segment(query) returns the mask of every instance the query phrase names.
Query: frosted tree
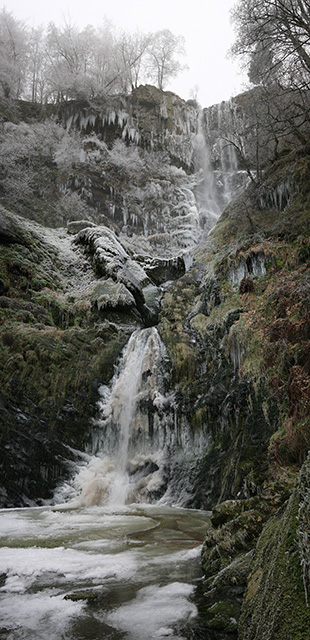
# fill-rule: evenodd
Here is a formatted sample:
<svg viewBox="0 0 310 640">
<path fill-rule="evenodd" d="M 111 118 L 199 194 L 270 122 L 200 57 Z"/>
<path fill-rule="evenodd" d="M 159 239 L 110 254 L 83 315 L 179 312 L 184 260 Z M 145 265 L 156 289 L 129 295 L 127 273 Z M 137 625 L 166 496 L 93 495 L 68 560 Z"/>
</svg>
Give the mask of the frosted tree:
<svg viewBox="0 0 310 640">
<path fill-rule="evenodd" d="M 45 74 L 46 70 L 45 45 L 45 40 L 44 27 L 40 26 L 31 30 L 29 37 L 28 71 L 27 80 L 27 90 L 26 97 L 34 103 L 42 103 L 45 97 L 46 83 L 46 78 Z"/>
<path fill-rule="evenodd" d="M 27 72 L 28 40 L 28 32 L 23 22 L 16 20 L 4 7 L 0 13 L 0 93 L 7 98 L 21 98 L 23 91 Z"/>
<path fill-rule="evenodd" d="M 96 29 L 90 25 L 81 30 L 69 22 L 60 27 L 51 22 L 45 31 L 44 27 L 28 30 L 23 23 L 16 19 L 4 9 L 0 13 L 0 94 L 8 98 L 25 98 L 34 102 L 58 102 L 76 99 L 90 99 L 97 95 L 106 95 L 120 93 L 128 93 L 136 88 L 141 81 L 155 82 L 160 89 L 183 68 L 178 58 L 184 51 L 184 42 L 182 37 L 173 35 L 168 29 L 151 34 L 144 34 L 139 31 L 117 33 L 112 23 L 106 19 Z"/>
<path fill-rule="evenodd" d="M 153 34 L 148 48 L 148 74 L 151 80 L 156 83 L 159 89 L 163 90 L 167 82 L 185 68 L 176 56 L 185 55 L 184 40 L 183 36 L 174 36 L 169 29 L 164 29 Z"/>
<path fill-rule="evenodd" d="M 91 73 L 91 81 L 92 95 L 104 94 L 112 90 L 117 86 L 118 72 L 115 63 L 114 48 L 115 50 L 115 31 L 111 22 L 105 18 L 101 26 L 97 28 L 93 42 L 92 64 Z"/>
<path fill-rule="evenodd" d="M 149 34 L 143 34 L 139 31 L 132 33 L 128 33 L 123 31 L 118 39 L 117 48 L 123 71 L 123 78 L 125 91 L 134 90 L 145 75 L 146 69 L 146 60 L 148 52 L 148 48 L 152 40 L 152 36 Z"/>
<path fill-rule="evenodd" d="M 48 27 L 48 32 L 46 42 L 47 68 L 47 80 L 51 97 L 58 101 L 81 97 L 88 97 L 91 91 L 91 81 L 90 77 L 93 60 L 93 40 L 95 36 L 95 31 L 92 26 L 88 26 L 81 32 L 71 24 L 67 24 L 61 29 L 56 27 L 54 23 L 50 23 Z"/>
</svg>

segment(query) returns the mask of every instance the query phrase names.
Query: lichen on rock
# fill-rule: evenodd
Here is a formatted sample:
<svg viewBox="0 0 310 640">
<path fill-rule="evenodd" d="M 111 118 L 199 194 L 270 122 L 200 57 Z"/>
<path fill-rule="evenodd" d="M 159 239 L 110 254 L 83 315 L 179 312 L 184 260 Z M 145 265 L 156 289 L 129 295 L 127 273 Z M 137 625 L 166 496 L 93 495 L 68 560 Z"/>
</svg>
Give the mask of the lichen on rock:
<svg viewBox="0 0 310 640">
<path fill-rule="evenodd" d="M 309 548 L 304 536 L 309 528 L 309 512 L 304 510 L 304 502 L 309 490 L 309 460 L 302 467 L 298 484 L 287 504 L 266 524 L 258 541 L 256 551 L 250 569 L 239 626 L 239 640 L 253 640 L 261 635 L 268 640 L 281 640 L 287 637 L 293 640 L 306 640 L 309 634 L 310 616 L 310 611 L 307 600 L 308 596 L 308 560 Z"/>
</svg>

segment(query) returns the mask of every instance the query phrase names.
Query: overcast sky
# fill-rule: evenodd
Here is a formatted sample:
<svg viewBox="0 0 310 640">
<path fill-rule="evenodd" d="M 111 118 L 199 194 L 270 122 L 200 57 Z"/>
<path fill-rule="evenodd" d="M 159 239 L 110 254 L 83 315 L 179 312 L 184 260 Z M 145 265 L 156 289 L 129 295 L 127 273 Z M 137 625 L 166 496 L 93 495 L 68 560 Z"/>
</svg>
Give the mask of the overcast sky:
<svg viewBox="0 0 310 640">
<path fill-rule="evenodd" d="M 61 26 L 66 20 L 81 28 L 89 24 L 96 26 L 100 25 L 105 15 L 117 26 L 132 31 L 138 28 L 144 32 L 155 31 L 167 28 L 174 34 L 184 36 L 187 56 L 183 58 L 189 69 L 183 72 L 165 88 L 171 90 L 186 100 L 190 98 L 193 89 L 198 86 L 198 100 L 203 107 L 228 99 L 245 89 L 246 74 L 241 71 L 238 63 L 227 58 L 227 52 L 234 39 L 234 32 L 230 20 L 229 11 L 237 0 L 171 0 L 109 0 L 87 0 L 83 2 L 77 0 L 7 0 L 1 4 L 17 18 L 27 21 L 28 26 L 34 26 L 52 21 Z"/>
</svg>

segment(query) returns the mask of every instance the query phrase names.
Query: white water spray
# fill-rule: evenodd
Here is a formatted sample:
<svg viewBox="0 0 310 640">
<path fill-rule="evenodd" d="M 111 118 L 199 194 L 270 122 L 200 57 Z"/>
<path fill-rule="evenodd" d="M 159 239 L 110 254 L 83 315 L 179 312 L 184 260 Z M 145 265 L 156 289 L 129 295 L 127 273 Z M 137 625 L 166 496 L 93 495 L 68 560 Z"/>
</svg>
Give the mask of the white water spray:
<svg viewBox="0 0 310 640">
<path fill-rule="evenodd" d="M 209 168 L 212 173 L 215 198 L 218 208 L 220 214 L 233 199 L 243 191 L 249 182 L 247 171 L 241 170 L 236 150 L 239 145 L 241 150 L 244 146 L 240 132 L 239 119 L 237 105 L 233 98 L 214 105 L 204 110 L 201 115 L 200 127 L 205 140 L 209 158 Z"/>
<path fill-rule="evenodd" d="M 203 110 L 200 112 L 198 122 L 198 131 L 195 142 L 195 159 L 196 167 L 200 175 L 200 180 L 195 192 L 197 204 L 199 212 L 199 221 L 202 229 L 208 231 L 215 225 L 221 213 L 221 209 L 218 200 L 218 189 L 216 183 L 216 178 L 211 165 L 210 151 L 206 143 L 204 132 Z"/>
<path fill-rule="evenodd" d="M 100 390 L 100 399 L 98 404 L 100 416 L 93 428 L 92 435 L 91 455 L 87 465 L 81 468 L 73 481 L 76 492 L 73 502 L 83 506 L 106 504 L 113 507 L 140 500 L 148 501 L 149 497 L 157 491 L 163 482 L 161 471 L 163 460 L 163 450 L 171 437 L 170 429 L 165 429 L 164 413 L 169 414 L 169 403 L 171 399 L 163 395 L 162 365 L 166 356 L 164 347 L 156 328 L 134 331 L 125 348 L 110 387 L 102 386 Z"/>
</svg>

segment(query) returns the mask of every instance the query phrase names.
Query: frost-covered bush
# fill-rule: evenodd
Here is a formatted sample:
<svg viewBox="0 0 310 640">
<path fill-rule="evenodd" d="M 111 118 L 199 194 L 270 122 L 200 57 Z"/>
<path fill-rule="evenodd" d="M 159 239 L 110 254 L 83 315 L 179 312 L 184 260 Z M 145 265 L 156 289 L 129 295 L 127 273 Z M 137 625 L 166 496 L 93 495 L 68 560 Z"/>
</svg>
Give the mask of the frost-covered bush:
<svg viewBox="0 0 310 640">
<path fill-rule="evenodd" d="M 63 128 L 51 121 L 43 123 L 28 124 L 24 122 L 17 124 L 10 122 L 3 123 L 0 130 L 0 150 L 1 164 L 7 170 L 18 162 L 22 162 L 28 166 L 40 159 L 50 159 L 58 145 L 64 134 Z"/>
<path fill-rule="evenodd" d="M 127 146 L 122 140 L 116 140 L 109 154 L 109 158 L 110 162 L 117 166 L 130 176 L 136 173 L 142 172 L 144 167 L 143 162 L 139 154 L 139 150 L 136 146 L 132 145 Z"/>
<path fill-rule="evenodd" d="M 46 164 L 51 163 L 53 155 L 63 134 L 63 130 L 53 122 L 29 124 L 23 122 L 19 124 L 8 122 L 1 125 L 0 132 L 0 192 L 2 201 L 13 206 L 19 210 L 21 203 L 35 194 L 39 197 L 43 197 L 46 186 L 42 183 L 47 179 L 42 170 Z"/>
<path fill-rule="evenodd" d="M 109 152 L 106 143 L 102 140 L 94 133 L 82 138 L 82 145 L 85 161 L 89 163 L 95 162 L 96 163 L 107 160 L 109 156 Z"/>
<path fill-rule="evenodd" d="M 58 201 L 55 205 L 55 214 L 57 218 L 61 223 L 64 227 L 69 221 L 76 220 L 93 219 L 93 212 L 82 199 L 78 193 L 74 192 L 68 192 L 61 195 Z"/>
<path fill-rule="evenodd" d="M 65 168 L 72 167 L 74 164 L 85 161 L 85 153 L 82 147 L 82 142 L 79 133 L 73 132 L 68 133 L 67 131 L 63 130 L 63 134 L 58 143 L 53 154 L 53 158 L 58 168 Z"/>
<path fill-rule="evenodd" d="M 48 220 L 54 209 L 58 222 L 75 217 L 80 218 L 85 212 L 85 206 L 80 198 L 76 195 L 72 198 L 63 194 L 59 188 L 59 174 L 57 169 L 68 170 L 76 163 L 81 161 L 83 152 L 80 134 L 76 133 L 70 134 L 62 127 L 50 119 L 42 123 L 27 123 L 23 122 L 16 124 L 11 122 L 3 123 L 0 129 L 0 199 L 2 203 L 13 208 L 18 212 L 40 220 Z M 47 211 L 49 207 L 51 213 Z M 57 205 L 59 210 L 57 214 Z"/>
</svg>

